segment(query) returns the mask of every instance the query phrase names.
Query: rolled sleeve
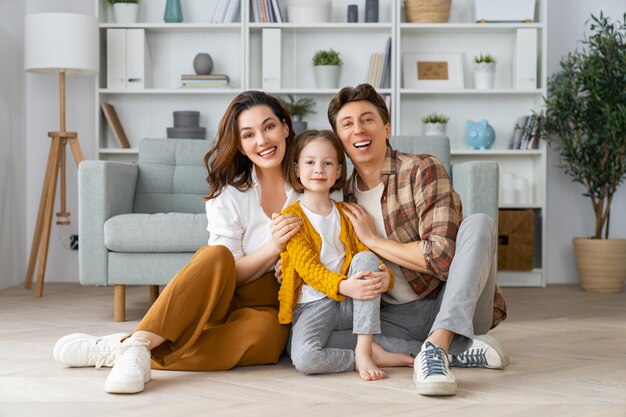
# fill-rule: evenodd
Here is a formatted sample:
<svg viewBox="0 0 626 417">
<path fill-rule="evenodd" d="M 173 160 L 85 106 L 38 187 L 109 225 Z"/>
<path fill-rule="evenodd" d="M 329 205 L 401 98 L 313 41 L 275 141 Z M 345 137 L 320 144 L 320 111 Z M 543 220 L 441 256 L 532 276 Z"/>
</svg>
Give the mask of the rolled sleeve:
<svg viewBox="0 0 626 417">
<path fill-rule="evenodd" d="M 210 233 L 208 245 L 225 245 L 233 254 L 236 261 L 244 255 L 242 244 L 244 228 L 240 221 L 241 217 L 238 212 L 238 209 L 235 201 L 225 189 L 219 196 L 206 202 L 206 210 L 208 222 L 207 229 Z"/>
</svg>

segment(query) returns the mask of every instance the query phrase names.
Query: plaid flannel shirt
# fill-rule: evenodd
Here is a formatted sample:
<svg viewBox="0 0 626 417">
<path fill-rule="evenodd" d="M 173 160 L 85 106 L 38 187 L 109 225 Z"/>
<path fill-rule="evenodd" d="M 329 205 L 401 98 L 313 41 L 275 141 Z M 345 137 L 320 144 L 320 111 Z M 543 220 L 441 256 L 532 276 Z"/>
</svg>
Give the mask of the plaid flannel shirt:
<svg viewBox="0 0 626 417">
<path fill-rule="evenodd" d="M 447 281 L 449 268 L 455 251 L 455 242 L 459 226 L 462 220 L 462 207 L 459 195 L 453 190 L 447 170 L 438 159 L 430 155 L 418 155 L 402 153 L 388 146 L 380 177 L 384 187 L 381 203 L 385 229 L 389 239 L 402 243 L 416 242 L 424 256 L 428 273 L 422 273 L 400 266 L 401 271 L 419 298 L 436 298 L 443 284 Z M 506 318 L 506 306 L 500 288 L 496 285 L 494 300 L 494 314 L 493 327 Z M 354 191 L 357 176 L 355 169 L 344 190 L 345 201 L 356 202 Z"/>
</svg>

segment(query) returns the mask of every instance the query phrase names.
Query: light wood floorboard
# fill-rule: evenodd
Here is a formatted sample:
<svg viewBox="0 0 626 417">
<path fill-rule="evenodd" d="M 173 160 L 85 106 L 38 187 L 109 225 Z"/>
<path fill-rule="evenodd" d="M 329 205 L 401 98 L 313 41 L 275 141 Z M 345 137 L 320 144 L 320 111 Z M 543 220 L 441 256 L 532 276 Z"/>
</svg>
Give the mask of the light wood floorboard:
<svg viewBox="0 0 626 417">
<path fill-rule="evenodd" d="M 31 291 L 18 287 L 0 291 L 0 417 L 61 416 L 67 417 L 134 416 L 296 416 L 300 417 L 339 416 L 494 416 L 515 417 L 564 416 L 626 417 L 626 294 L 586 294 L 574 286 L 552 286 L 542 289 L 504 288 L 510 317 L 490 333 L 499 339 L 510 355 L 511 364 L 505 371 L 478 369 L 453 369 L 459 388 L 457 396 L 446 398 L 428 398 L 415 394 L 411 368 L 387 368 L 388 378 L 377 382 L 361 382 L 355 373 L 314 376 L 300 375 L 285 358 L 277 365 L 238 368 L 227 372 L 182 372 L 154 371 L 145 391 L 136 395 L 110 395 L 102 390 L 109 369 L 78 368 L 66 369 L 52 360 L 52 349 L 57 339 L 67 333 L 78 332 L 101 335 L 132 330 L 149 306 L 149 289 L 145 287 L 127 289 L 127 323 L 113 322 L 113 288 L 81 287 L 77 284 L 46 284 L 43 298 L 35 299 Z"/>
</svg>

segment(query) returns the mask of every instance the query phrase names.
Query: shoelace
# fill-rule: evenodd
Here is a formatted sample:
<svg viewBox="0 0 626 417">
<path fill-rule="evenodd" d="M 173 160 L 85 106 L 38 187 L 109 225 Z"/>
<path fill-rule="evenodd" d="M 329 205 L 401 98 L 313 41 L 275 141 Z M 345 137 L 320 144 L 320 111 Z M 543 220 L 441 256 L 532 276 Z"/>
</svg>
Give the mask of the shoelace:
<svg viewBox="0 0 626 417">
<path fill-rule="evenodd" d="M 128 348 L 124 345 L 120 346 L 114 346 L 108 345 L 102 346 L 98 344 L 103 340 L 98 340 L 95 345 L 88 347 L 88 354 L 90 358 L 92 354 L 95 355 L 95 365 L 96 369 L 106 366 L 110 367 L 114 364 L 116 359 Z"/>
<path fill-rule="evenodd" d="M 452 362 L 453 366 L 462 367 L 479 367 L 487 365 L 487 360 L 486 355 L 484 349 L 470 349 L 457 355 L 452 355 Z"/>
<path fill-rule="evenodd" d="M 424 354 L 422 360 L 422 368 L 426 370 L 426 376 L 435 375 L 441 375 L 448 376 L 448 370 L 445 364 L 445 352 L 440 348 L 436 346 L 429 343 L 431 345 L 423 351 Z"/>
</svg>

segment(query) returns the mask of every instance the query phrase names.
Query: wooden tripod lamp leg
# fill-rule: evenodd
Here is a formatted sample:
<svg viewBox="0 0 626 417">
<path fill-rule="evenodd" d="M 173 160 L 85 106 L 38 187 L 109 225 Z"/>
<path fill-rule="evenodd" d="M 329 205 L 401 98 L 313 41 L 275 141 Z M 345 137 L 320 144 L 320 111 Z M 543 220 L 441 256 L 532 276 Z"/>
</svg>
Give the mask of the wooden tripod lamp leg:
<svg viewBox="0 0 626 417">
<path fill-rule="evenodd" d="M 47 180 L 48 182 L 46 199 L 41 239 L 41 246 L 39 255 L 38 276 L 35 297 L 41 297 L 43 292 L 43 285 L 45 274 L 49 244 L 50 233 L 52 221 L 54 200 L 56 191 L 57 176 L 58 172 L 56 170 Z M 58 168 L 59 156 L 60 152 L 64 151 L 60 137 L 53 137 L 53 152 L 51 158 L 51 162 Z"/>
<path fill-rule="evenodd" d="M 41 239 L 43 222 L 45 211 L 46 196 L 48 193 L 48 186 L 53 175 L 56 175 L 56 166 L 53 161 L 52 158 L 56 145 L 55 141 L 51 141 L 47 166 L 43 183 L 38 212 L 37 220 L 30 252 L 29 261 L 25 278 L 24 287 L 27 288 L 31 288 L 39 250 Z"/>
</svg>

